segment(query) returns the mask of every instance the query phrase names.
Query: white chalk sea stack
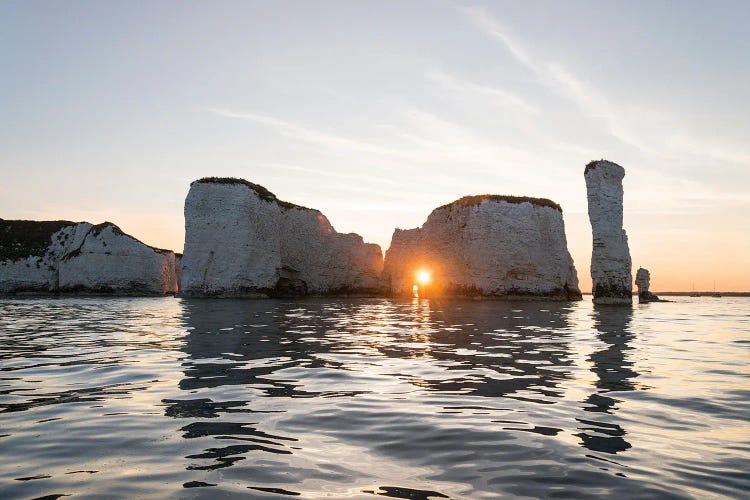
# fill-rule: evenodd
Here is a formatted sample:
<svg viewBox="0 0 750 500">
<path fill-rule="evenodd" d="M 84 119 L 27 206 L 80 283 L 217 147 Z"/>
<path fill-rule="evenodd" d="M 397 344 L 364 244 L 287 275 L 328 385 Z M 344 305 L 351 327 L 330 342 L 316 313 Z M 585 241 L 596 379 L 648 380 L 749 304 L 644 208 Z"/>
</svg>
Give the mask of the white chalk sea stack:
<svg viewBox="0 0 750 500">
<path fill-rule="evenodd" d="M 391 245 L 386 254 L 382 279 L 383 287 L 392 294 L 401 295 L 411 294 L 415 284 L 425 291 L 437 294 L 505 298 L 547 298 L 559 300 L 577 300 L 581 298 L 576 270 L 568 250 L 561 208 L 556 203 L 544 199 L 491 195 L 466 196 L 452 203 L 433 210 L 422 227 L 408 230 L 397 229 L 393 235 Z M 430 274 L 429 283 L 418 283 L 417 274 L 421 271 Z"/>
<path fill-rule="evenodd" d="M 97 226 L 87 222 L 0 220 L 0 293 L 87 293 L 125 295 L 153 295 L 177 293 L 179 284 L 176 265 L 176 255 L 170 251 L 153 248 L 124 233 L 116 225 L 106 222 Z"/>
<path fill-rule="evenodd" d="M 382 264 L 382 251 L 378 245 L 365 243 L 359 235 L 338 233 L 320 211 L 281 201 L 265 188 L 241 179 L 225 178 L 205 178 L 192 183 L 185 202 L 185 246 L 182 261 L 182 294 L 191 297 L 261 297 L 272 296 L 373 294 L 377 291 Z"/>
<path fill-rule="evenodd" d="M 635 283 L 637 287 L 638 295 L 640 303 L 655 302 L 660 301 L 659 297 L 649 291 L 650 285 L 650 273 L 647 269 L 640 267 L 636 273 Z"/>
<path fill-rule="evenodd" d="M 625 173 L 624 167 L 605 160 L 591 162 L 586 166 L 584 174 L 587 189 L 588 211 L 593 237 L 593 247 L 591 263 L 593 302 L 597 304 L 632 304 L 632 281 L 631 260 L 626 232 L 623 228 L 623 187 L 622 183 Z"/>
</svg>

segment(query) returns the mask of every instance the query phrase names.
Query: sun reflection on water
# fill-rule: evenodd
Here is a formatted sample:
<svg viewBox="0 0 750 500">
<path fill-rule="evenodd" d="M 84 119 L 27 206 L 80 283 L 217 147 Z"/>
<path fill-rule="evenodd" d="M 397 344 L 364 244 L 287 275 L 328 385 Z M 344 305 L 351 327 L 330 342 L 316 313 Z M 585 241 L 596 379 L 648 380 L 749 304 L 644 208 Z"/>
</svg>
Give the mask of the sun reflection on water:
<svg viewBox="0 0 750 500">
<path fill-rule="evenodd" d="M 340 497 L 386 493 L 423 499 L 429 492 L 453 497 L 544 496 L 552 483 L 581 498 L 595 491 L 621 497 L 666 495 L 679 490 L 698 497 L 720 494 L 735 498 L 748 488 L 746 471 L 750 461 L 747 347 L 750 343 L 750 302 L 672 303 L 670 307 L 621 309 L 593 307 L 589 300 L 573 304 L 479 302 L 416 297 L 410 300 L 358 299 L 263 301 L 147 299 L 0 301 L 0 447 L 0 497 L 32 497 L 60 494 L 182 496 L 184 488 L 204 488 L 220 497 L 256 492 Z M 519 466 L 529 474 L 517 476 Z"/>
</svg>

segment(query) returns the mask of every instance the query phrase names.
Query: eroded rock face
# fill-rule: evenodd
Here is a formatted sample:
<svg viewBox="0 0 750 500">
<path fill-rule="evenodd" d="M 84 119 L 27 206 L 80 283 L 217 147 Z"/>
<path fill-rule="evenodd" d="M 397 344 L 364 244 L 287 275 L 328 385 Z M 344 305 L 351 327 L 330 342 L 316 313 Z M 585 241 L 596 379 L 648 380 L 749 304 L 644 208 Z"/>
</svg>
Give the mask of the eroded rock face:
<svg viewBox="0 0 750 500">
<path fill-rule="evenodd" d="M 648 270 L 644 268 L 639 268 L 636 273 L 635 283 L 637 287 L 638 291 L 639 302 L 643 303 L 659 301 L 659 297 L 649 291 L 650 283 L 650 274 Z"/>
<path fill-rule="evenodd" d="M 623 188 L 622 183 L 625 173 L 624 168 L 612 162 L 603 160 L 591 162 L 587 165 L 584 174 L 587 188 L 588 212 L 593 234 L 593 247 L 591 265 L 591 273 L 593 285 L 593 302 L 599 304 L 632 304 L 632 287 L 631 260 L 626 233 L 623 227 Z"/>
<path fill-rule="evenodd" d="M 175 254 L 167 250 L 155 249 L 124 233 L 115 224 L 107 223 L 95 225 L 85 222 L 78 223 L 66 221 L 12 221 L 0 220 L 0 293 L 38 292 L 43 293 L 67 292 L 120 294 L 127 295 L 155 295 L 178 292 L 178 284 Z"/>
<path fill-rule="evenodd" d="M 513 298 L 526 297 L 543 297 L 561 300 L 577 300 L 581 298 L 576 271 L 568 250 L 561 208 L 549 200 L 488 195 L 466 197 L 434 210 L 421 228 L 406 230 L 397 229 L 393 235 L 391 245 L 386 254 L 382 280 L 384 288 L 392 294 L 401 295 L 411 294 L 415 284 L 421 288 L 419 293 Z M 428 282 L 420 284 L 416 274 L 421 270 L 430 274 Z"/>
<path fill-rule="evenodd" d="M 182 264 L 182 293 L 187 296 L 249 297 L 371 293 L 377 291 L 379 275 L 382 269 L 382 253 L 378 245 L 364 243 L 359 235 L 337 233 L 322 212 L 281 201 L 263 187 L 239 179 L 210 178 L 192 182 L 185 204 L 186 239 Z"/>
</svg>

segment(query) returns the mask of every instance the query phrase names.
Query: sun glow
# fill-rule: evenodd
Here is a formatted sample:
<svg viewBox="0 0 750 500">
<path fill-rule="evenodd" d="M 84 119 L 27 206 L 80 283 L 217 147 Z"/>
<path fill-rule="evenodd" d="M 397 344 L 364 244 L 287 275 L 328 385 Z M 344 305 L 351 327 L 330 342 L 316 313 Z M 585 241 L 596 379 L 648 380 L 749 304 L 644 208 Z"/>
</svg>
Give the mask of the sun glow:
<svg viewBox="0 0 750 500">
<path fill-rule="evenodd" d="M 417 284 L 424 285 L 430 282 L 431 276 L 430 272 L 426 270 L 419 270 L 416 275 Z"/>
</svg>

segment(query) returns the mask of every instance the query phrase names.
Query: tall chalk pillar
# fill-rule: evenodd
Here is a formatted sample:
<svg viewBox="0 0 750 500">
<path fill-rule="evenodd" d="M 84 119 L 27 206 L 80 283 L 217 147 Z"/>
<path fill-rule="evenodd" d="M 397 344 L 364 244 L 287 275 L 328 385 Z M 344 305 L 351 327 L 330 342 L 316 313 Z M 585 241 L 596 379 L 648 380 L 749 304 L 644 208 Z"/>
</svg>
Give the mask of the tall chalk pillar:
<svg viewBox="0 0 750 500">
<path fill-rule="evenodd" d="M 587 188 L 588 212 L 593 234 L 593 247 L 591 263 L 591 273 L 593 285 L 593 303 L 598 304 L 632 304 L 632 283 L 631 260 L 626 233 L 623 227 L 623 187 L 622 183 L 625 173 L 624 168 L 614 163 L 604 160 L 590 162 L 586 167 L 584 175 Z"/>
</svg>

